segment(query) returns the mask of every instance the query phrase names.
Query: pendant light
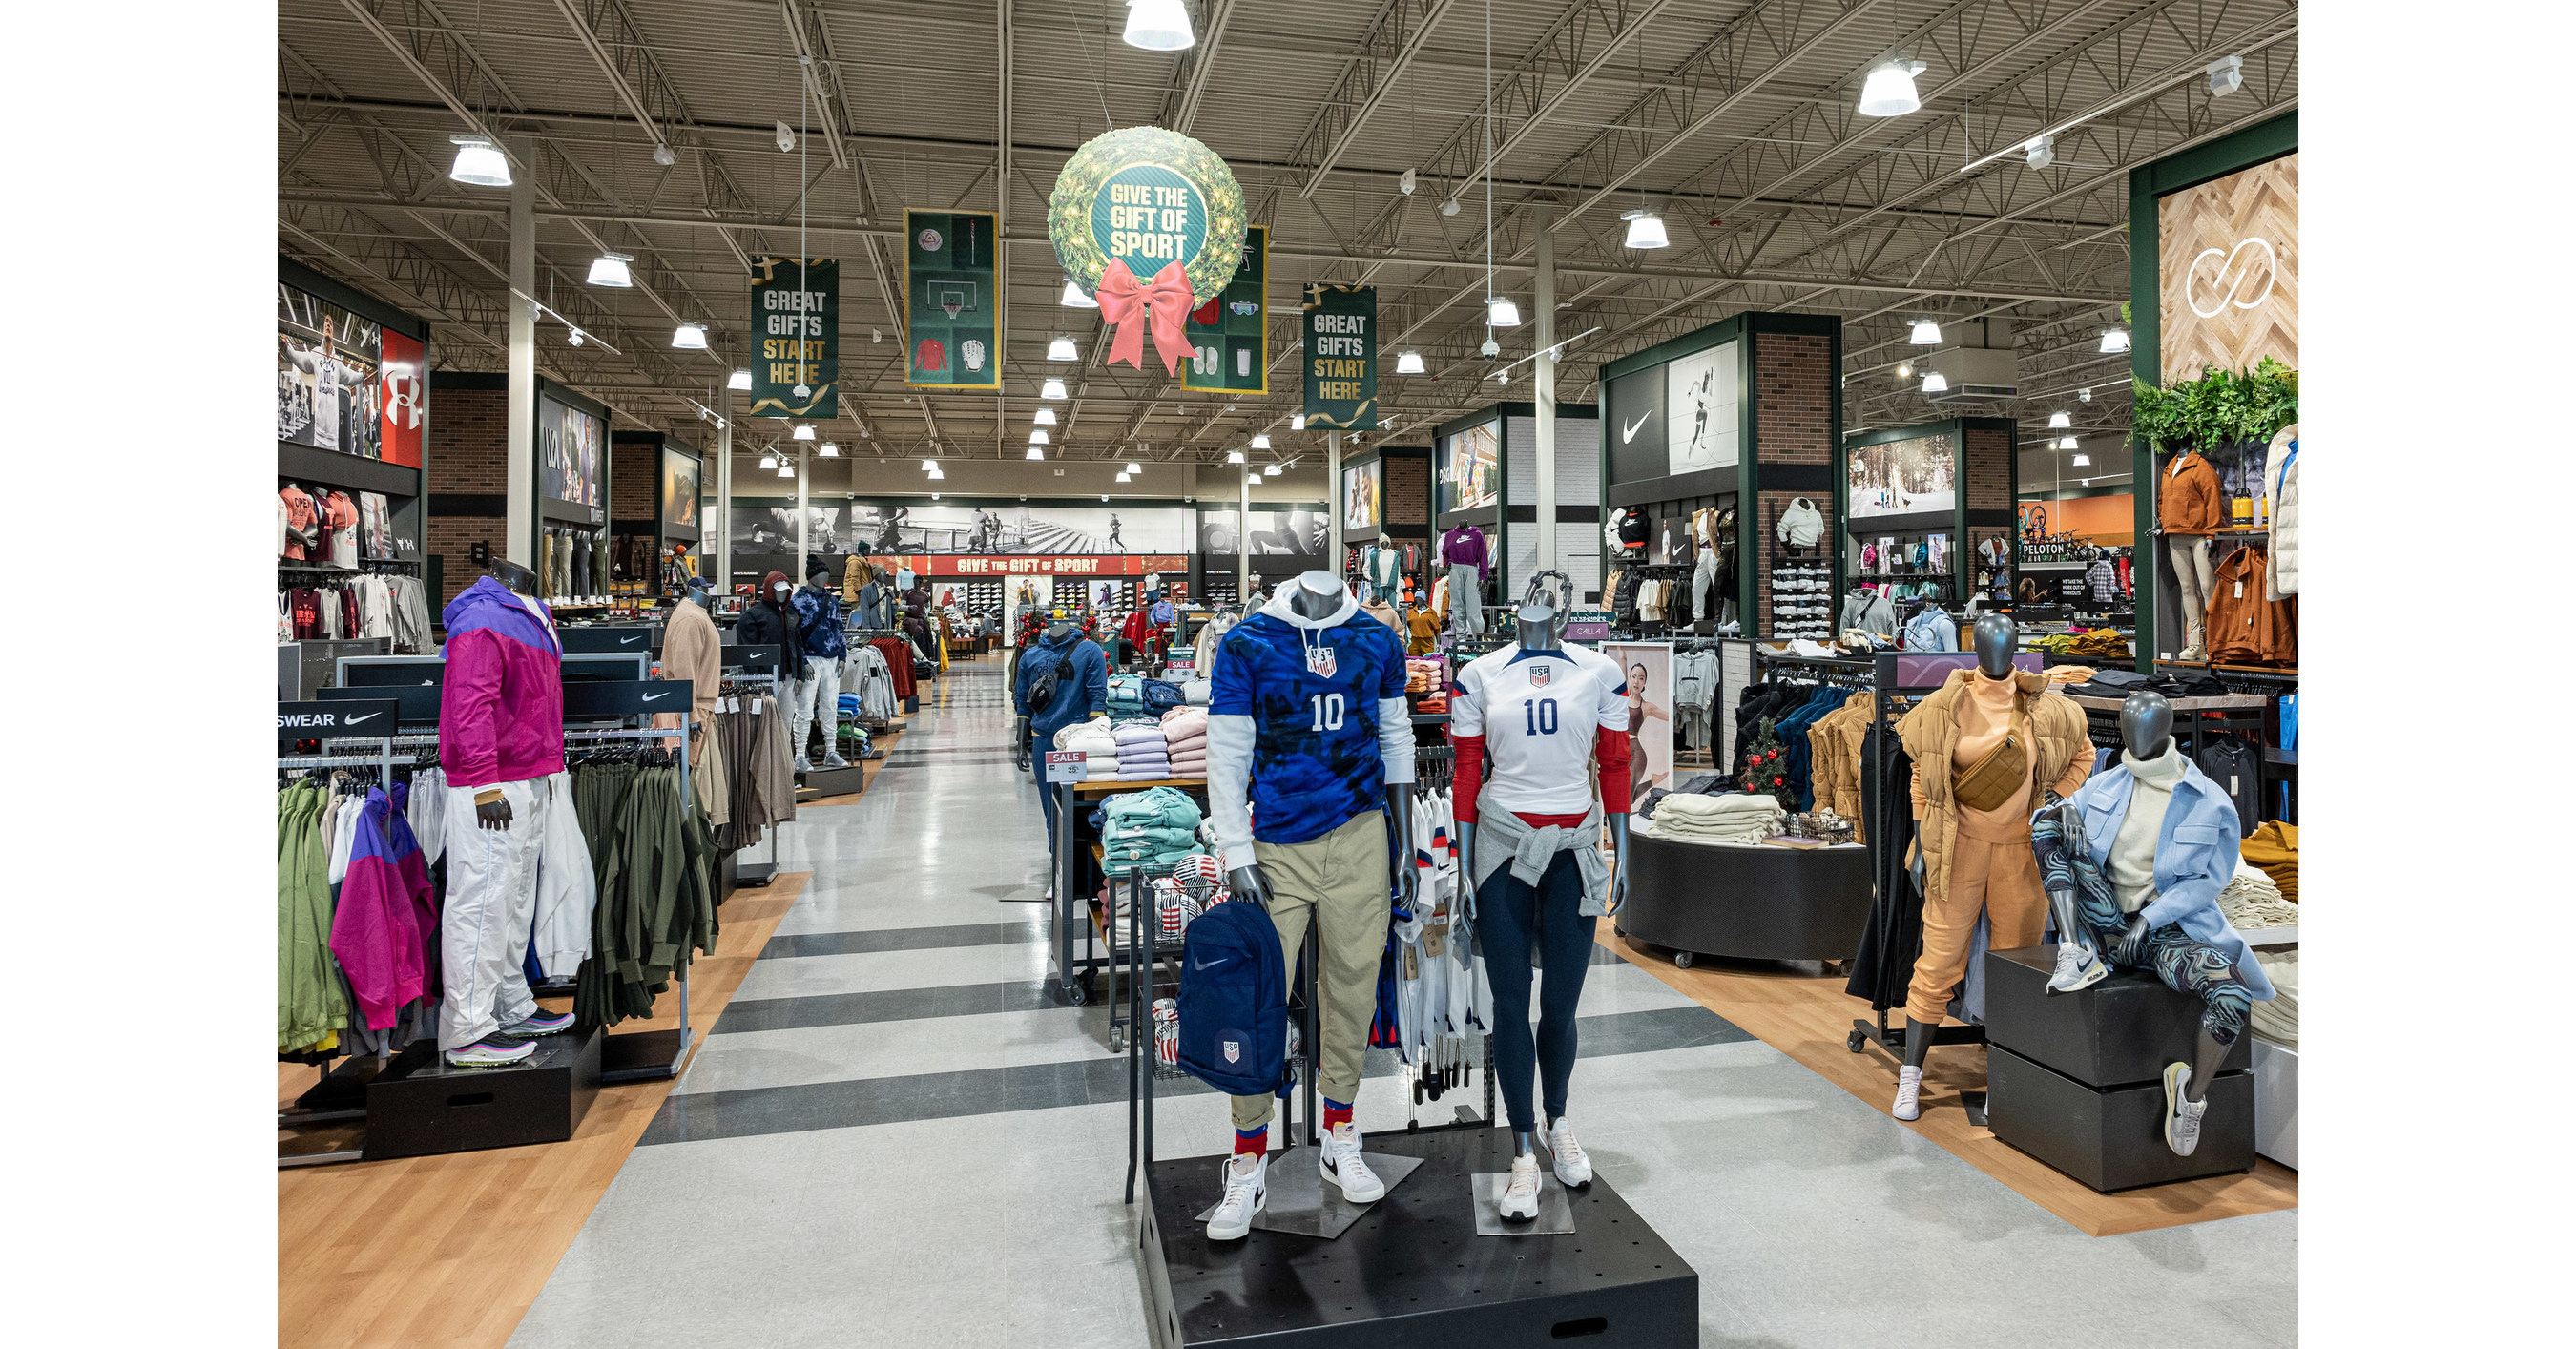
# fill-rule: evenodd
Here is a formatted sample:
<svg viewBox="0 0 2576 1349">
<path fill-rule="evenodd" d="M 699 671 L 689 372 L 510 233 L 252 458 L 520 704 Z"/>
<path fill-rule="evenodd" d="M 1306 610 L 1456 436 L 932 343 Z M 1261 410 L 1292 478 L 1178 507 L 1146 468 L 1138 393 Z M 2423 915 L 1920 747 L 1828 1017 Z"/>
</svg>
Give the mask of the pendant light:
<svg viewBox="0 0 2576 1349">
<path fill-rule="evenodd" d="M 1859 115 L 1874 117 L 1889 117 L 1906 115 L 1918 111 L 1921 106 L 1913 78 L 1926 68 L 1924 62 L 1898 59 L 1876 68 L 1869 74 L 1857 106 Z"/>
<path fill-rule="evenodd" d="M 1046 353 L 1046 359 L 1053 361 L 1074 361 L 1079 358 L 1075 343 L 1068 336 L 1057 336 L 1051 340 Z"/>
<path fill-rule="evenodd" d="M 1036 410 L 1033 419 L 1033 424 L 1040 426 L 1053 426 L 1059 424 L 1054 409 L 1043 406 Z"/>
<path fill-rule="evenodd" d="M 765 452 L 759 462 L 759 468 L 763 470 L 772 470 L 778 466 L 779 459 L 774 450 Z"/>
<path fill-rule="evenodd" d="M 2079 446 L 2078 438 L 2072 434 L 2061 438 L 2058 444 L 2058 448 L 2066 450 L 2076 450 Z"/>
<path fill-rule="evenodd" d="M 631 288 L 633 284 L 629 264 L 634 259 L 629 255 L 613 252 L 605 252 L 592 263 L 586 280 L 589 285 L 619 288 Z"/>
<path fill-rule="evenodd" d="M 1488 324 L 1493 327 L 1508 327 L 1519 326 L 1521 321 L 1515 302 L 1508 297 L 1496 295 L 1488 298 Z"/>
<path fill-rule="evenodd" d="M 2071 427 L 2071 414 L 2065 411 L 2056 411 L 2051 414 L 2047 424 L 2050 429 L 2065 429 Z"/>
<path fill-rule="evenodd" d="M 1664 223 L 1658 215 L 1646 208 L 1622 214 L 1621 218 L 1628 222 L 1624 247 L 1642 250 L 1666 248 L 1669 242 Z"/>
<path fill-rule="evenodd" d="M 1184 50 L 1194 45 L 1195 37 L 1185 5 L 1179 0 L 1131 0 L 1122 36 L 1127 45 L 1150 51 L 1165 52 Z"/>
<path fill-rule="evenodd" d="M 1291 431 L 1301 431 L 1305 429 L 1306 419 L 1304 413 L 1292 414 L 1290 425 Z"/>
<path fill-rule="evenodd" d="M 926 476 L 931 480 L 944 480 L 944 472 L 934 465 Z"/>
<path fill-rule="evenodd" d="M 794 428 L 793 439 L 800 441 L 813 441 L 816 437 L 813 428 L 810 424 L 800 424 Z"/>
<path fill-rule="evenodd" d="M 819 457 L 834 458 L 839 457 L 839 451 L 835 442 L 827 441 L 821 444 L 817 452 Z"/>
<path fill-rule="evenodd" d="M 747 369 L 735 369 L 728 379 L 727 389 L 737 391 L 749 391 L 752 387 L 751 372 Z"/>
<path fill-rule="evenodd" d="M 2086 467 L 2090 466 L 2089 456 L 2078 452 L 2071 461 L 2071 467 Z"/>
<path fill-rule="evenodd" d="M 2105 354 L 2125 353 L 2131 349 L 2131 341 L 2129 333 L 2125 330 L 2116 328 L 2103 331 L 2098 351 Z"/>
<path fill-rule="evenodd" d="M 1924 374 L 1921 389 L 1926 394 L 1948 391 L 1949 385 L 1946 377 L 1937 370 Z"/>
<path fill-rule="evenodd" d="M 1044 446 L 1051 443 L 1049 433 L 1042 429 L 1033 429 L 1029 435 L 1029 444 L 1033 446 Z"/>
<path fill-rule="evenodd" d="M 1125 484 L 1130 481 L 1131 475 L 1123 470 L 1115 475 L 1115 481 L 1120 484 Z"/>
<path fill-rule="evenodd" d="M 796 471 L 793 465 L 782 460 L 781 464 L 777 472 L 778 477 L 782 479 L 793 479 L 796 475 Z"/>
<path fill-rule="evenodd" d="M 1407 349 L 1399 354 L 1396 366 L 1396 374 L 1422 374 L 1426 372 L 1425 362 L 1417 350 Z"/>
<path fill-rule="evenodd" d="M 1266 432 L 1257 433 L 1251 438 L 1250 447 L 1257 450 L 1267 450 L 1271 448 L 1271 442 Z"/>
<path fill-rule="evenodd" d="M 1940 329 L 1936 321 L 1923 317 L 1912 322 L 1909 341 L 1912 345 L 1938 346 L 1942 339 Z"/>
<path fill-rule="evenodd" d="M 1099 308 L 1098 301 L 1086 293 L 1069 277 L 1065 279 L 1064 287 L 1059 299 L 1060 306 L 1065 307 L 1095 309 Z"/>
<path fill-rule="evenodd" d="M 682 322 L 675 331 L 671 343 L 672 348 L 684 350 L 706 350 L 707 344 L 705 330 L 702 325 L 692 322 Z"/>
<path fill-rule="evenodd" d="M 1232 465 L 1239 465 L 1246 462 L 1246 457 L 1244 452 L 1240 450 L 1232 450 L 1227 453 L 1225 463 Z"/>
<path fill-rule="evenodd" d="M 1061 378 L 1049 377 L 1043 382 L 1040 397 L 1050 400 L 1064 400 L 1067 396 L 1066 387 Z"/>
<path fill-rule="evenodd" d="M 1910 378 L 1913 373 L 1910 363 L 1900 363 L 1896 368 L 1896 375 L 1900 378 Z"/>
<path fill-rule="evenodd" d="M 449 175 L 455 181 L 477 186 L 510 186 L 513 180 L 507 159 L 491 140 L 477 135 L 453 135 L 448 139 L 458 147 Z"/>
<path fill-rule="evenodd" d="M 1262 481 L 1261 476 L 1256 474 L 1247 473 L 1245 479 L 1247 486 L 1260 485 Z"/>
<path fill-rule="evenodd" d="M 1044 450 L 1033 444 L 1027 450 L 1024 456 L 1026 460 L 1036 461 L 1045 459 Z"/>
<path fill-rule="evenodd" d="M 1140 475 L 1143 471 L 1139 463 L 1131 461 L 1125 465 L 1124 472 L 1133 475 Z"/>
<path fill-rule="evenodd" d="M 1263 471 L 1264 476 L 1271 477 L 1280 476 L 1282 469 L 1279 464 L 1273 463 L 1264 466 Z"/>
</svg>

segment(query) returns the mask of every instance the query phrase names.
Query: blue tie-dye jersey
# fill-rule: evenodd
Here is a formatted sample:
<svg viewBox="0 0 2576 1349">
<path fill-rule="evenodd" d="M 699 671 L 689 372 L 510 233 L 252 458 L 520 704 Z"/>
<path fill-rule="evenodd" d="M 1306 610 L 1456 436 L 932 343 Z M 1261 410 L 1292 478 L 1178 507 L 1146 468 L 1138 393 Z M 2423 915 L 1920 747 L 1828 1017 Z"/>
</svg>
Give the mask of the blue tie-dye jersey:
<svg viewBox="0 0 2576 1349">
<path fill-rule="evenodd" d="M 1296 844 L 1320 837 L 1365 812 L 1384 810 L 1385 777 L 1378 732 L 1379 699 L 1402 699 L 1406 682 L 1402 646 L 1391 628 L 1352 607 L 1350 616 L 1334 626 L 1304 630 L 1269 613 L 1258 613 L 1235 626 L 1223 640 L 1212 678 L 1210 715 L 1252 717 L 1255 736 L 1248 791 L 1257 842 Z"/>
</svg>

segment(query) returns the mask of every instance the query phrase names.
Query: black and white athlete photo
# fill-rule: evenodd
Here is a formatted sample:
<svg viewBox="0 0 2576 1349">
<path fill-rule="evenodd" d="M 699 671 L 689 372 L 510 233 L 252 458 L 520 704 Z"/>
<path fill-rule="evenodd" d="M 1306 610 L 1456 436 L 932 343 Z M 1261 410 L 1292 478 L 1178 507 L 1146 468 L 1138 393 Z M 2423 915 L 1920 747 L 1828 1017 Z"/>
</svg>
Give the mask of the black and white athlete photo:
<svg viewBox="0 0 2576 1349">
<path fill-rule="evenodd" d="M 1668 415 L 1666 437 L 1668 472 L 1677 474 L 1726 466 L 1737 462 L 1738 369 L 1736 343 L 1728 342 L 1674 360 L 1665 367 L 1667 386 L 1665 405 Z"/>
</svg>

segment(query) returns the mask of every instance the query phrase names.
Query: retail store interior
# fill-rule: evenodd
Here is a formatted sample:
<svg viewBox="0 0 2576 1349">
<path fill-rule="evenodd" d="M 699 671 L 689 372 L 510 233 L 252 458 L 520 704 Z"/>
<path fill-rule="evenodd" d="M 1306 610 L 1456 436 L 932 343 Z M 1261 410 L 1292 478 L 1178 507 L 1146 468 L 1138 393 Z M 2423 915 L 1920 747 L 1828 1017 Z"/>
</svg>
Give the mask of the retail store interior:
<svg viewBox="0 0 2576 1349">
<path fill-rule="evenodd" d="M 197 1200 L 235 1225 L 200 1248 L 242 1301 L 196 1318 L 286 1346 L 935 1345 L 2255 1346 L 2531 1333 L 2511 1298 L 2444 1312 L 2450 1260 L 2545 1288 L 2547 1235 L 2439 1216 L 2454 1201 L 2559 1211 L 2546 1137 L 2483 1057 L 2503 1026 L 2453 1024 L 2428 938 L 2473 930 L 2505 962 L 2549 921 L 2426 899 L 2548 896 L 2547 843 L 2537 762 L 2469 808 L 2408 828 L 2449 755 L 2407 704 L 2431 640 L 2555 660 L 2546 620 L 2476 620 L 2421 595 L 2477 576 L 2503 475 L 2470 488 L 2359 409 L 2436 353 L 2389 363 L 2352 244 L 2354 130 L 2301 96 L 2347 28 L 2288 0 L 566 0 L 285 0 L 236 46 L 249 186 L 213 215 L 247 214 L 226 296 L 195 307 L 230 418 L 265 347 L 278 445 L 272 531 L 241 471 L 154 481 L 219 517 L 201 563 L 143 562 L 166 602 L 116 624 L 202 623 L 238 679 L 118 699 L 181 717 L 133 741 L 103 840 L 30 855 L 147 857 L 130 786 L 174 753 L 262 784 L 178 787 L 187 831 L 152 847 L 196 917 L 276 903 L 276 931 L 193 956 L 116 1048 L 226 1042 L 151 1113 L 228 1151 L 162 1199 L 95 1205 L 179 1237 Z M 2302 375 L 2329 439 L 2319 524 L 2301 549 Z M 187 740 L 274 686 L 274 748 Z M 2316 285 L 2302 288 L 2302 117 L 2316 146 Z M 2320 945 L 2320 1024 L 2303 1032 L 2303 937 Z M 270 584 L 274 655 L 242 610 Z M 2465 351 L 2504 345 L 2436 312 Z"/>
</svg>

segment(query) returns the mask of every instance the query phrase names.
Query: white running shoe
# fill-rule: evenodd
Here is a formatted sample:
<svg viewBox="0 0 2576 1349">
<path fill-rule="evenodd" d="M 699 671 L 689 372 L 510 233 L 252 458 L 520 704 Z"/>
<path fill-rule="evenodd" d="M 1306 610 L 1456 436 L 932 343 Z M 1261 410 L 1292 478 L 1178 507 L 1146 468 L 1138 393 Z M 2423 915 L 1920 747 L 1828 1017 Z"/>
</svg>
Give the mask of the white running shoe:
<svg viewBox="0 0 2576 1349">
<path fill-rule="evenodd" d="M 2110 973 L 2109 968 L 2088 945 L 2078 942 L 2064 942 L 2059 945 L 2055 971 L 2046 986 L 2046 991 L 2053 995 L 2079 991 L 2101 981 Z"/>
<path fill-rule="evenodd" d="M 2162 1076 L 2168 1103 L 2164 1128 L 2165 1139 L 2175 1155 L 2188 1157 L 2196 1149 L 2208 1103 L 2206 1098 L 2197 1103 L 2186 1100 L 2183 1095 L 2193 1072 L 2189 1064 L 2178 1061 L 2167 1065 Z"/>
<path fill-rule="evenodd" d="M 1553 1161 L 1553 1170 L 1560 1183 L 1570 1188 L 1580 1188 L 1589 1184 L 1592 1178 L 1592 1168 L 1587 1155 L 1576 1138 L 1567 1119 L 1559 1117 L 1543 1135 Z"/>
<path fill-rule="evenodd" d="M 1224 1183 L 1223 1199 L 1207 1220 L 1206 1233 L 1209 1239 L 1218 1241 L 1240 1239 L 1249 1232 L 1252 1218 L 1266 1206 L 1266 1177 L 1267 1155 L 1239 1154 L 1220 1168 Z M 1253 1164 L 1247 1168 L 1242 1162 L 1252 1158 Z"/>
<path fill-rule="evenodd" d="M 1902 1066 L 1900 1070 L 1898 1089 L 1892 1111 L 1894 1118 L 1910 1121 L 1920 1118 L 1919 1098 L 1922 1076 L 1922 1068 L 1914 1066 Z"/>
<path fill-rule="evenodd" d="M 1386 1185 L 1367 1165 L 1362 1154 L 1362 1136 L 1354 1121 L 1344 1121 L 1327 1132 L 1321 1142 L 1319 1166 L 1323 1177 L 1339 1186 L 1345 1200 L 1355 1203 L 1370 1203 L 1385 1196 Z"/>
<path fill-rule="evenodd" d="M 1535 1153 L 1516 1155 L 1498 1204 L 1500 1216 L 1507 1221 L 1527 1221 L 1535 1219 L 1538 1212 L 1541 1177 Z"/>
</svg>

